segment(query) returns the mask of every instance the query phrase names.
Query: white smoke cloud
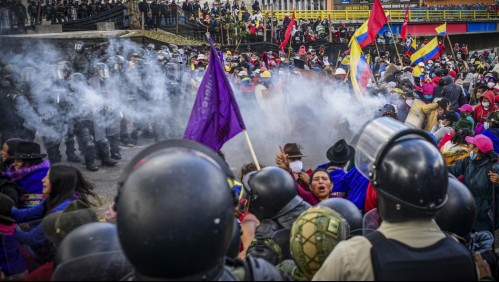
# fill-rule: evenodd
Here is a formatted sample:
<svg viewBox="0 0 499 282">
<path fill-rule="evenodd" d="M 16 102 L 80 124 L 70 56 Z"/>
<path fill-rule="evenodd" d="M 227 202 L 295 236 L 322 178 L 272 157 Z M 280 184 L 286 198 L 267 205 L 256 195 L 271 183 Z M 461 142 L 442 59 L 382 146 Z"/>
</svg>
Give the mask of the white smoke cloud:
<svg viewBox="0 0 499 282">
<path fill-rule="evenodd" d="M 57 62 L 69 60 L 72 46 L 68 46 L 68 52 L 56 48 L 50 44 L 27 42 L 27 45 L 3 55 L 0 59 L 3 63 L 14 65 L 18 71 L 26 67 L 36 68 L 36 75 L 30 85 L 29 95 L 18 100 L 18 109 L 27 127 L 36 129 L 40 135 L 50 140 L 62 140 L 68 129 L 68 122 L 89 114 L 89 110 L 94 113 L 105 106 L 116 110 L 120 115 L 144 128 L 154 125 L 164 131 L 164 137 L 182 139 L 202 76 L 183 71 L 173 76 L 170 71 L 165 73 L 154 54 L 148 54 L 141 45 L 128 40 L 110 40 L 92 53 L 92 65 L 101 62 L 107 63 L 114 55 L 124 56 L 128 63 L 133 52 L 145 53 L 143 72 L 127 70 L 121 77 L 111 70 L 111 77 L 105 81 L 102 88 L 95 87 L 96 77 L 88 77 L 90 84 L 77 84 L 75 94 L 61 86 L 61 82 L 56 80 L 53 75 Z M 350 142 L 364 124 L 378 115 L 378 111 L 385 103 L 385 98 L 368 96 L 356 99 L 346 87 L 340 87 L 320 75 L 305 78 L 289 75 L 281 75 L 281 81 L 275 81 L 268 103 L 267 111 L 263 111 L 255 101 L 248 103 L 234 83 L 235 94 L 259 161 L 272 166 L 279 146 L 291 142 L 297 142 L 303 146 L 302 152 L 308 156 L 304 160 L 306 167 L 314 167 L 326 161 L 326 150 L 342 137 Z M 239 170 L 242 164 L 253 161 L 241 133 L 222 148 L 229 163 L 235 170 Z M 76 106 L 61 113 L 58 108 L 68 100 Z M 186 68 L 178 63 L 177 67 L 182 70 Z"/>
</svg>

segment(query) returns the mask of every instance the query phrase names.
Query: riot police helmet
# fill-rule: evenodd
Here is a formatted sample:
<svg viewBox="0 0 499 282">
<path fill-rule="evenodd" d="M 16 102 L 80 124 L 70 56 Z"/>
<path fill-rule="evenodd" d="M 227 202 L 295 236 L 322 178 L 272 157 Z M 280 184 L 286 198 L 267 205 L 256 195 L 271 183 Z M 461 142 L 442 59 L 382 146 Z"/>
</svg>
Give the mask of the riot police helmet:
<svg viewBox="0 0 499 282">
<path fill-rule="evenodd" d="M 120 55 L 118 55 L 111 57 L 109 60 L 109 67 L 114 71 L 120 71 L 124 69 L 126 62 L 125 58 L 124 57 Z"/>
<path fill-rule="evenodd" d="M 437 212 L 435 220 L 442 230 L 456 235 L 463 240 L 468 237 L 476 220 L 477 210 L 475 201 L 473 196 L 467 187 L 457 179 L 454 177 L 449 177 L 448 194 L 448 202 L 442 209 Z"/>
<path fill-rule="evenodd" d="M 73 230 L 63 239 L 58 248 L 55 258 L 54 263 L 58 265 L 66 261 L 83 256 L 102 252 L 117 251 L 121 250 L 120 243 L 118 239 L 116 226 L 110 223 L 100 222 L 93 222 L 81 226 Z"/>
<path fill-rule="evenodd" d="M 208 149 L 197 150 L 201 145 L 193 145 L 193 141 L 169 140 L 146 149 L 135 158 L 125 170 L 120 183 L 118 199 L 116 203 L 118 234 L 124 253 L 134 267 L 136 279 L 215 280 L 223 273 L 224 261 L 233 232 L 234 218 L 234 197 L 230 190 L 227 173 L 218 159 L 212 157 L 215 152 L 205 153 Z"/>
<path fill-rule="evenodd" d="M 447 201 L 447 190 L 448 180 L 447 167 L 443 158 L 436 147 L 432 143 L 431 137 L 425 131 L 410 128 L 398 121 L 387 117 L 382 117 L 368 123 L 354 141 L 356 149 L 355 163 L 358 170 L 371 181 L 378 195 L 378 209 L 382 219 L 391 222 L 405 221 L 412 219 L 431 218 L 435 216 L 437 211 L 443 207 Z"/>
<path fill-rule="evenodd" d="M 84 51 L 85 47 L 85 43 L 82 41 L 77 41 L 75 44 L 74 48 L 76 52 L 81 53 Z"/>
<path fill-rule="evenodd" d="M 100 78 L 105 79 L 109 78 L 109 70 L 108 66 L 104 63 L 96 63 L 94 67 L 94 71 Z"/>
<path fill-rule="evenodd" d="M 296 207 L 302 202 L 298 200 L 297 191 L 296 184 L 291 174 L 284 170 L 276 167 L 266 167 L 261 170 L 248 173 L 243 180 L 243 185 L 245 190 L 249 196 L 249 211 L 257 217 L 260 221 L 277 218 Z"/>
<path fill-rule="evenodd" d="M 335 211 L 341 215 L 349 224 L 352 235 L 360 235 L 362 232 L 362 226 L 363 218 L 362 214 L 355 204 L 348 200 L 341 198 L 330 198 L 319 203 L 318 206 L 322 206 L 327 207 Z"/>
<path fill-rule="evenodd" d="M 151 51 L 155 50 L 155 44 L 151 43 L 150 42 L 147 47 L 149 51 Z"/>
<path fill-rule="evenodd" d="M 67 61 L 62 61 L 57 63 L 57 78 L 60 80 L 69 78 L 72 72 L 72 70 L 71 63 Z"/>
</svg>

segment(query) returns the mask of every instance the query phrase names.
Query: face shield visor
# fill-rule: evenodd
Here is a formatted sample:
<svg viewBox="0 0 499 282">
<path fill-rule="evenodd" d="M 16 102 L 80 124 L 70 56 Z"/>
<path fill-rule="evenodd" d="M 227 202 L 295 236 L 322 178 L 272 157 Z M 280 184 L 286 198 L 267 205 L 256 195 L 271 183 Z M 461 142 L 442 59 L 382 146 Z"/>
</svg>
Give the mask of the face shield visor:
<svg viewBox="0 0 499 282">
<path fill-rule="evenodd" d="M 103 68 L 99 68 L 98 72 L 100 77 L 104 79 L 110 78 L 109 77 L 109 69 L 106 67 L 101 67 Z"/>
<path fill-rule="evenodd" d="M 377 168 L 380 164 L 379 161 L 394 142 L 403 137 L 410 135 L 411 137 L 418 136 L 433 143 L 433 141 L 429 135 L 422 130 L 409 128 L 408 126 L 392 118 L 386 117 L 381 117 L 368 123 L 359 134 L 355 138 L 351 145 L 356 149 L 355 160 L 355 165 L 361 174 L 372 181 L 376 182 L 376 175 L 375 175 Z"/>
</svg>

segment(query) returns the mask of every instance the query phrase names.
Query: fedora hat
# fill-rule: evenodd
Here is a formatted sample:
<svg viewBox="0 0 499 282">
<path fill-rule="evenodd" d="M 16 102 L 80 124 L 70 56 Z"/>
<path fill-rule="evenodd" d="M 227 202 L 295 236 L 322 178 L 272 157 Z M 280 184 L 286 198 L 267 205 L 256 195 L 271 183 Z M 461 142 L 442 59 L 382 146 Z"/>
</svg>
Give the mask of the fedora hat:
<svg viewBox="0 0 499 282">
<path fill-rule="evenodd" d="M 346 141 L 343 139 L 341 139 L 332 146 L 332 147 L 328 149 L 327 153 L 327 157 L 330 162 L 337 163 L 339 164 L 346 163 L 351 160 L 354 156 L 355 154 L 355 150 L 352 146 L 348 145 Z"/>
<path fill-rule="evenodd" d="M 305 157 L 307 156 L 303 155 L 297 143 L 288 143 L 287 145 L 286 143 L 283 149 L 284 151 L 288 156 L 288 158 L 298 158 Z"/>
<path fill-rule="evenodd" d="M 46 157 L 48 155 L 44 154 L 41 154 L 41 152 L 40 145 L 36 143 L 28 141 L 23 141 L 18 143 L 14 153 L 14 159 L 29 160 L 42 159 Z"/>
<path fill-rule="evenodd" d="M 15 223 L 16 221 L 11 216 L 11 212 L 12 208 L 15 204 L 14 200 L 6 194 L 0 193 L 0 220 L 3 221 L 10 223 Z"/>
</svg>

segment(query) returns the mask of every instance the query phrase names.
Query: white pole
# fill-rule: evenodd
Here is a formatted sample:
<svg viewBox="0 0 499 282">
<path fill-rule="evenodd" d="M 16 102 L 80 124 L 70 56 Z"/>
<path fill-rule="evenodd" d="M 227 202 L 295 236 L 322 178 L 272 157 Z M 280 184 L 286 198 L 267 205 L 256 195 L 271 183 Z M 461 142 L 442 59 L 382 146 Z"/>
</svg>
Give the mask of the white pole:
<svg viewBox="0 0 499 282">
<path fill-rule="evenodd" d="M 249 148 L 254 162 L 256 167 L 257 167 L 257 170 L 261 170 L 260 165 L 258 161 L 250 140 L 249 136 L 247 132 L 248 131 L 244 129 L 243 132 L 247 142 Z"/>
</svg>

